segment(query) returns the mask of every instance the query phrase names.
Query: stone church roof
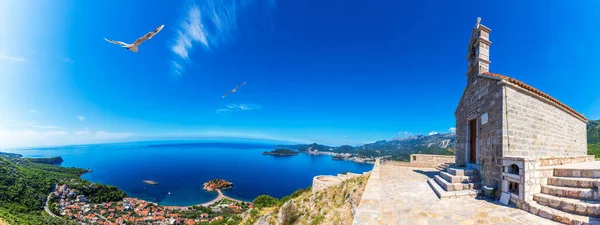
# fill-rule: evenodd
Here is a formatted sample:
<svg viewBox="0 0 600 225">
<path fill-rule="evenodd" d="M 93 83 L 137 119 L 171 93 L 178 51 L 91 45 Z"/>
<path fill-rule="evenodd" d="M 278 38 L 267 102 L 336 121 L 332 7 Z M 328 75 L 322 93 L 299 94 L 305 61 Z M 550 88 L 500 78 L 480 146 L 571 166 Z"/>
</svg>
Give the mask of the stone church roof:
<svg viewBox="0 0 600 225">
<path fill-rule="evenodd" d="M 485 75 L 498 78 L 522 88 L 548 100 L 554 103 L 555 103 L 566 110 L 572 113 L 581 119 L 587 121 L 587 118 L 573 109 L 558 100 L 543 92 L 531 86 L 513 78 L 499 74 L 492 73 L 488 72 L 485 72 L 481 75 Z"/>
</svg>

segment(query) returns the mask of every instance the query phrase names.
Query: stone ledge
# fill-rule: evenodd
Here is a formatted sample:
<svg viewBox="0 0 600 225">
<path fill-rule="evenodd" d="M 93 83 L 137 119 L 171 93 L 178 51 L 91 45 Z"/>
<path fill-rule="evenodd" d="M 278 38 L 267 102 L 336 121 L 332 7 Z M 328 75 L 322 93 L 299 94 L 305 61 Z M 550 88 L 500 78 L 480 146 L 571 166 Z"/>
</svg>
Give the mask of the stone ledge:
<svg viewBox="0 0 600 225">
<path fill-rule="evenodd" d="M 544 194 L 535 194 L 534 199 L 537 203 L 567 212 L 587 216 L 600 216 L 600 204 L 596 201 L 583 201 L 575 199 L 560 197 Z"/>
<path fill-rule="evenodd" d="M 594 178 L 571 177 L 548 177 L 548 182 L 547 180 L 548 185 L 559 186 L 569 187 L 584 188 L 598 188 L 600 180 L 600 179 Z"/>
<path fill-rule="evenodd" d="M 577 215 L 565 212 L 545 206 L 539 204 L 535 202 L 530 202 L 516 201 L 515 204 L 517 207 L 523 210 L 547 219 L 553 220 L 564 224 L 575 225 L 600 225 L 600 218 L 585 216 Z"/>
<path fill-rule="evenodd" d="M 356 208 L 353 220 L 353 225 L 362 225 L 381 224 L 380 218 L 381 208 L 381 199 L 380 164 L 380 160 L 376 158 L 376 161 L 370 175 L 366 186 L 362 196 L 358 207 Z"/>
<path fill-rule="evenodd" d="M 451 191 L 446 191 L 433 179 L 428 179 L 427 182 L 432 189 L 433 189 L 435 194 L 441 199 L 448 199 L 466 197 L 475 197 L 482 191 L 478 190 L 471 190 Z"/>
<path fill-rule="evenodd" d="M 548 185 L 541 185 L 541 193 L 555 196 L 560 197 L 566 197 L 584 200 L 598 200 L 598 192 L 591 188 L 581 188 L 567 187 L 563 187 Z"/>
</svg>

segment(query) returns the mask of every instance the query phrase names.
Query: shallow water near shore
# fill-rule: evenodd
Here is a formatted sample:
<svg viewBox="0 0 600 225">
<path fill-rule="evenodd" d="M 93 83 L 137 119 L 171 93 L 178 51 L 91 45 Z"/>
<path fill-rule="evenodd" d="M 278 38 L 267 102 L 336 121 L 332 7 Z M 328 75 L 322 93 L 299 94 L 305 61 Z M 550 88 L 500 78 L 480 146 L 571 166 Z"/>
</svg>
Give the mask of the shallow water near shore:
<svg viewBox="0 0 600 225">
<path fill-rule="evenodd" d="M 203 183 L 215 178 L 224 179 L 233 182 L 234 187 L 222 192 L 228 196 L 242 200 L 250 201 L 261 194 L 267 194 L 278 198 L 289 194 L 298 189 L 312 185 L 312 178 L 317 175 L 333 175 L 347 171 L 361 173 L 372 169 L 373 164 L 361 164 L 348 161 L 332 160 L 330 156 L 315 156 L 304 154 L 293 156 L 280 156 L 262 155 L 262 151 L 271 151 L 273 144 L 235 143 L 209 143 L 139 142 L 137 143 L 127 143 L 28 149 L 7 150 L 5 151 L 22 154 L 26 157 L 46 157 L 61 156 L 64 160 L 61 166 L 70 167 L 90 168 L 94 172 L 83 174 L 83 178 L 92 181 L 116 186 L 123 190 L 130 197 L 134 197 L 166 205 L 188 206 L 209 201 L 217 196 L 216 192 L 203 191 Z M 142 180 L 153 180 L 159 183 L 158 185 L 145 184 Z"/>
</svg>

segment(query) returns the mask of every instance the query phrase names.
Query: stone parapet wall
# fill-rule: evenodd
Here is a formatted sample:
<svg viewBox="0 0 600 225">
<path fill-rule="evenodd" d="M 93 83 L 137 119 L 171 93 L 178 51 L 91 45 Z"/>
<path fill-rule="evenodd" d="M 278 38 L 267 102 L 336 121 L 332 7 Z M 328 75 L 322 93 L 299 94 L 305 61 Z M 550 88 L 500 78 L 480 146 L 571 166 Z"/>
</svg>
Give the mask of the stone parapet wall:
<svg viewBox="0 0 600 225">
<path fill-rule="evenodd" d="M 361 174 L 352 173 L 348 173 L 346 174 L 337 174 L 336 176 L 330 175 L 323 175 L 315 176 L 313 179 L 312 186 L 311 188 L 313 193 L 319 191 L 335 185 L 339 185 L 344 181 L 351 178 L 361 176 L 361 175 Z M 371 172 L 364 172 L 362 175 L 367 175 Z"/>
<path fill-rule="evenodd" d="M 455 163 L 457 157 L 453 156 L 443 155 L 423 154 L 411 154 L 410 157 L 410 163 L 419 164 L 440 165 L 442 164 Z"/>
<path fill-rule="evenodd" d="M 315 176 L 313 179 L 312 188 L 311 188 L 313 192 L 316 192 L 325 189 L 330 186 L 337 185 L 341 184 L 342 180 L 339 178 L 335 176 L 327 175 L 321 175 L 319 176 Z"/>
<path fill-rule="evenodd" d="M 454 164 L 456 160 L 455 156 L 442 155 L 424 154 L 410 154 L 410 162 L 399 161 L 387 160 L 382 162 L 382 164 L 389 165 L 409 167 L 432 168 L 437 168 L 441 166 L 446 166 Z"/>
<path fill-rule="evenodd" d="M 355 211 L 353 221 L 353 225 L 380 224 L 382 222 L 377 220 L 381 218 L 381 179 L 380 166 L 381 164 L 379 159 L 377 159 L 372 170 L 363 193 L 359 204 Z"/>
</svg>

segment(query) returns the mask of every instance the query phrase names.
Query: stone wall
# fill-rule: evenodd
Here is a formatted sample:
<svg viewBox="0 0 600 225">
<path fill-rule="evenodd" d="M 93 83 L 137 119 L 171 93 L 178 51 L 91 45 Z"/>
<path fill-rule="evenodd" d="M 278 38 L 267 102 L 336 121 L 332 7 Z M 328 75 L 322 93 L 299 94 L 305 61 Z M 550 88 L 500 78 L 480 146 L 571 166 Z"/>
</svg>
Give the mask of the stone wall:
<svg viewBox="0 0 600 225">
<path fill-rule="evenodd" d="M 456 133 L 457 137 L 456 152 L 456 164 L 460 166 L 466 165 L 468 157 L 469 133 L 469 121 L 473 119 L 477 120 L 477 157 L 476 164 L 480 165 L 484 164 L 483 172 L 485 185 L 499 188 L 502 177 L 502 139 L 503 103 L 502 86 L 497 84 L 498 80 L 480 77 L 477 77 L 472 84 L 469 84 L 463 95 L 455 113 L 456 119 Z M 487 122 L 482 120 L 483 115 L 487 116 Z"/>
<path fill-rule="evenodd" d="M 573 116 L 560 108 L 537 96 L 533 96 L 526 91 L 508 84 L 505 89 L 507 114 L 505 119 L 503 136 L 505 149 L 504 155 L 511 156 L 536 157 L 563 156 L 578 156 L 587 154 L 587 144 L 586 123 L 578 118 Z"/>
<path fill-rule="evenodd" d="M 411 154 L 410 157 L 410 163 L 422 164 L 435 165 L 435 166 L 450 163 L 455 163 L 456 159 L 456 157 L 455 156 L 445 155 L 422 154 Z"/>
<path fill-rule="evenodd" d="M 548 178 L 554 176 L 554 166 L 584 162 L 594 162 L 594 155 L 590 155 L 588 156 L 575 156 L 553 157 L 534 158 L 530 157 L 503 157 L 503 167 L 504 165 L 502 192 L 508 192 L 508 182 L 514 182 L 519 183 L 520 192 L 518 196 L 512 195 L 511 198 L 527 202 L 533 201 L 533 195 L 541 192 L 541 185 L 546 185 Z M 507 168 L 513 164 L 517 165 L 519 168 L 519 174 L 517 175 L 511 174 L 507 172 Z"/>
<path fill-rule="evenodd" d="M 313 179 L 311 190 L 315 192 L 322 190 L 330 186 L 341 184 L 342 181 L 338 177 L 329 175 L 318 175 L 320 176 L 315 176 Z"/>
<path fill-rule="evenodd" d="M 362 174 L 351 173 L 349 172 L 345 174 L 337 174 L 336 176 L 328 175 L 323 175 L 315 176 L 313 179 L 312 186 L 311 188 L 313 193 L 327 188 L 335 185 L 339 185 L 344 181 L 351 178 L 361 176 L 361 175 Z M 371 172 L 364 172 L 362 175 L 367 175 Z"/>
<path fill-rule="evenodd" d="M 503 157 L 503 166 L 507 167 L 513 164 L 518 165 L 520 174 L 515 176 L 506 172 L 503 173 L 503 183 L 502 192 L 508 192 L 508 185 L 509 181 L 518 182 L 520 191 L 518 196 L 513 195 L 510 197 L 516 200 L 529 202 L 533 200 L 533 195 L 541 192 L 541 186 L 547 184 L 547 178 L 553 176 L 553 168 L 541 166 L 542 159 L 535 158 L 515 157 Z"/>
<path fill-rule="evenodd" d="M 422 154 L 410 154 L 410 162 L 397 161 L 389 160 L 383 161 L 380 163 L 387 165 L 402 166 L 409 167 L 432 168 L 439 168 L 448 166 L 454 164 L 456 160 L 456 156 L 444 155 Z"/>
<path fill-rule="evenodd" d="M 352 225 L 376 224 L 380 224 L 380 220 L 379 222 L 378 219 L 381 215 L 381 185 L 380 160 L 376 158 L 376 161 L 370 175 L 363 193 L 359 204 L 355 211 Z"/>
</svg>

